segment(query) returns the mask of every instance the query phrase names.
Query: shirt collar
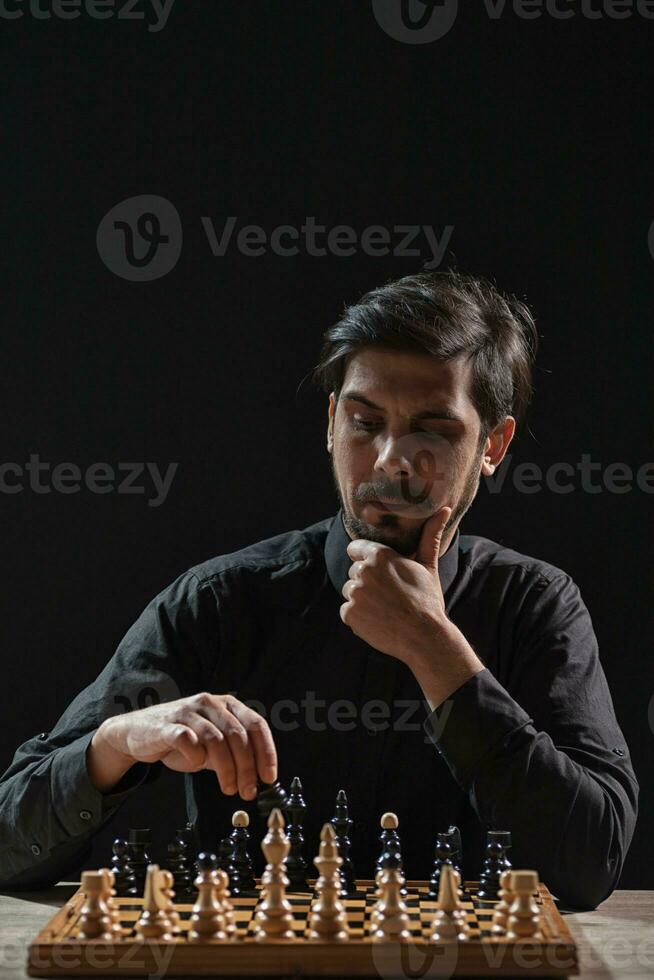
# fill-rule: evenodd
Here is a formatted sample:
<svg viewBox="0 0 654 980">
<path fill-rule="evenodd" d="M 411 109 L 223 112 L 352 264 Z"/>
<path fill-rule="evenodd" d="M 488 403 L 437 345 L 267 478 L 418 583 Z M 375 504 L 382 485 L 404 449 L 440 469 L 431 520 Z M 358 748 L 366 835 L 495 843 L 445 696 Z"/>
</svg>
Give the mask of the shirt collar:
<svg viewBox="0 0 654 980">
<path fill-rule="evenodd" d="M 333 521 L 325 541 L 325 559 L 329 577 L 338 594 L 342 595 L 342 589 L 349 576 L 349 570 L 352 564 L 352 560 L 349 556 L 346 549 L 351 539 L 346 530 L 342 518 L 342 510 L 340 508 Z M 438 567 L 439 577 L 444 597 L 457 574 L 459 559 L 459 530 L 458 527 L 447 551 L 439 557 Z"/>
</svg>

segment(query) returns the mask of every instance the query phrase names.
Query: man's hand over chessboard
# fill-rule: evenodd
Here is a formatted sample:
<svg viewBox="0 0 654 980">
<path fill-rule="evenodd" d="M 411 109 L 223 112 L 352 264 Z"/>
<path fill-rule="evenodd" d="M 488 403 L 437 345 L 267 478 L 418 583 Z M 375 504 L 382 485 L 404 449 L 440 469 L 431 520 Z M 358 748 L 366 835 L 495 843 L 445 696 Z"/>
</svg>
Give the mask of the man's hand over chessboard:
<svg viewBox="0 0 654 980">
<path fill-rule="evenodd" d="M 275 782 L 277 775 L 277 755 L 271 732 L 264 718 L 231 695 L 202 693 L 106 719 L 93 736 L 86 756 L 90 778 L 97 788 L 106 793 L 137 762 L 153 763 L 160 761 L 170 769 L 181 772 L 193 772 L 203 769 L 213 769 L 216 773 L 222 792 L 232 796 L 238 791 L 242 798 L 250 800 L 256 796 L 258 777 L 265 783 Z"/>
</svg>

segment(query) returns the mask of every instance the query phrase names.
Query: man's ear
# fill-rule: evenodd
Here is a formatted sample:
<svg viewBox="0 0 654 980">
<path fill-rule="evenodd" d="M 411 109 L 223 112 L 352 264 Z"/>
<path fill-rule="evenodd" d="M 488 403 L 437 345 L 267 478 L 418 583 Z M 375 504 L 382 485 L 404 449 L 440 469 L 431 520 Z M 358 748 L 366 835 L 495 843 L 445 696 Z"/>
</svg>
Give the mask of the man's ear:
<svg viewBox="0 0 654 980">
<path fill-rule="evenodd" d="M 327 444 L 327 451 L 331 454 L 333 450 L 333 434 L 336 405 L 336 400 L 333 392 L 329 394 L 328 417 Z"/>
<path fill-rule="evenodd" d="M 515 432 L 516 422 L 512 416 L 508 416 L 494 428 L 487 438 L 484 447 L 481 471 L 482 476 L 491 476 L 502 461 Z"/>
</svg>

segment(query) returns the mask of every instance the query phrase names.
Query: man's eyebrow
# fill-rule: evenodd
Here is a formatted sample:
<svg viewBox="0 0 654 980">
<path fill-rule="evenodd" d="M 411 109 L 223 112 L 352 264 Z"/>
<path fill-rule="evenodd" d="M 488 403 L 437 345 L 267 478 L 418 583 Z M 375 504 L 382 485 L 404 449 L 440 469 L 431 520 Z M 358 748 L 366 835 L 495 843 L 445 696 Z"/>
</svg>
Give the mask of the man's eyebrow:
<svg viewBox="0 0 654 980">
<path fill-rule="evenodd" d="M 441 408 L 437 409 L 426 410 L 416 414 L 412 418 L 423 420 L 434 419 L 464 423 L 465 419 L 457 413 L 450 410 Z M 384 409 L 356 390 L 348 390 L 340 396 L 345 401 L 354 401 L 359 402 L 376 411 L 384 412 Z"/>
</svg>

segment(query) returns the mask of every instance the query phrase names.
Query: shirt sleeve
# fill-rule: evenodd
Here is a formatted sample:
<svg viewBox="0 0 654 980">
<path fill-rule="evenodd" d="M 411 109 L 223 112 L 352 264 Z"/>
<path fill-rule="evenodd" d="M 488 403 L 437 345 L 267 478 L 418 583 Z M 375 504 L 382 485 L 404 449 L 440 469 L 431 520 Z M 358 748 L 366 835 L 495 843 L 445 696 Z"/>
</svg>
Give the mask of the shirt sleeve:
<svg viewBox="0 0 654 980">
<path fill-rule="evenodd" d="M 427 718 L 426 731 L 461 788 L 465 791 L 483 826 L 513 832 L 513 867 L 534 867 L 553 893 L 570 908 L 593 909 L 615 889 L 633 833 L 637 810 L 638 788 L 627 747 L 615 715 L 590 616 L 574 582 L 565 574 L 550 581 L 543 578 L 530 590 L 513 624 L 513 641 L 500 682 L 487 667 L 467 681 Z"/>
<path fill-rule="evenodd" d="M 90 781 L 85 756 L 94 733 L 104 719 L 120 713 L 183 697 L 202 689 L 208 665 L 217 650 L 217 606 L 213 590 L 188 571 L 152 600 L 124 637 L 110 661 L 96 679 L 76 696 L 50 732 L 43 732 L 19 746 L 10 765 L 0 779 L 0 888 L 48 887 L 77 868 L 90 851 L 92 837 L 108 821 L 130 794 L 155 774 L 158 767 L 137 762 L 109 793 L 100 793 Z"/>
</svg>

